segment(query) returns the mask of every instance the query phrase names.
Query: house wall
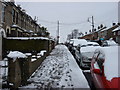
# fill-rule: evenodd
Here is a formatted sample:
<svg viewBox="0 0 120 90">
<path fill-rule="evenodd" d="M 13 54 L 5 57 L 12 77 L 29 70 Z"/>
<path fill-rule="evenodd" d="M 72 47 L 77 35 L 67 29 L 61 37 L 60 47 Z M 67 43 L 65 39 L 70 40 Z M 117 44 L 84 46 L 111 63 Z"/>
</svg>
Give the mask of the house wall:
<svg viewBox="0 0 120 90">
<path fill-rule="evenodd" d="M 3 23 L 3 27 L 8 37 L 9 36 L 10 36 L 11 31 L 12 19 L 12 10 L 11 12 L 12 9 L 13 8 L 6 3 L 4 3 L 5 5 L 5 22 Z"/>
<path fill-rule="evenodd" d="M 21 7 L 20 6 L 16 6 L 13 2 L 3 2 L 3 3 L 5 7 L 5 16 L 4 14 L 5 18 L 5 21 L 1 24 L 3 24 L 3 27 L 8 37 L 9 36 L 14 36 L 10 34 L 12 33 L 11 32 L 15 31 L 16 32 L 17 31 L 18 33 L 19 30 L 17 29 L 21 28 L 21 30 L 32 30 L 34 33 L 40 30 L 41 28 L 40 27 L 35 20 L 33 20 L 31 16 L 26 13 L 25 10 L 21 9 Z M 16 29 L 16 31 L 14 29 L 12 26 L 12 25 L 16 25 L 20 28 Z M 14 18 L 13 15 L 13 10 L 14 12 Z M 1 12 L 3 10 L 0 10 L 0 14 Z M 18 36 L 18 34 L 14 35 L 17 36 Z M 29 35 L 31 34 L 29 33 L 28 33 Z M 1 4 L 0 6 L 1 8 Z M 1 16 L 0 18 L 1 20 Z"/>
</svg>

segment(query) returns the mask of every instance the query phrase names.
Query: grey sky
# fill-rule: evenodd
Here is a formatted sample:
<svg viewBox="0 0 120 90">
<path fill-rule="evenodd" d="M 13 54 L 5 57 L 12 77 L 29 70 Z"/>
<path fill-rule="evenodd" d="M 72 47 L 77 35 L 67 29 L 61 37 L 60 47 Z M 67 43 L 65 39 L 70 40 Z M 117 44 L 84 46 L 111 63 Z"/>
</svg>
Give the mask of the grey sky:
<svg viewBox="0 0 120 90">
<path fill-rule="evenodd" d="M 48 30 L 51 34 L 52 36 L 56 37 L 57 27 L 57 21 L 59 20 L 61 24 L 60 27 L 60 40 L 61 42 L 65 40 L 66 40 L 67 34 L 70 34 L 73 29 L 79 29 L 79 31 L 84 33 L 85 32 L 90 30 L 91 26 L 90 26 L 91 24 L 87 22 L 88 17 L 94 16 L 95 23 L 95 27 L 96 27 L 102 23 L 103 24 L 109 27 L 110 26 L 112 25 L 112 22 L 117 22 L 118 8 L 118 3 L 116 2 L 44 2 L 22 2 L 20 3 L 19 3 L 27 12 L 30 15 L 34 18 L 34 16 L 37 16 L 39 18 L 38 23 L 39 23 L 44 26 L 48 28 Z"/>
</svg>

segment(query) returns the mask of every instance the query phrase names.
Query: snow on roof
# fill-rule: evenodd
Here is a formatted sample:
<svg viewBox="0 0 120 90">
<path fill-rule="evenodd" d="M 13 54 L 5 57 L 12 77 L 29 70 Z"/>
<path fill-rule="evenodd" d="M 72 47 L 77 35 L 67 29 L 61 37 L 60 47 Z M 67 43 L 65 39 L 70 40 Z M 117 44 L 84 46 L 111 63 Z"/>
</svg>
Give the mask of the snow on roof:
<svg viewBox="0 0 120 90">
<path fill-rule="evenodd" d="M 100 50 L 102 50 L 102 51 L 105 55 L 104 69 L 104 73 L 106 77 L 107 80 L 111 81 L 112 79 L 112 78 L 116 77 L 120 77 L 120 74 L 117 72 L 120 72 L 120 70 L 118 66 L 118 56 L 119 52 L 118 54 L 118 49 L 120 49 L 120 46 L 113 46 L 109 47 L 101 47 Z"/>
<path fill-rule="evenodd" d="M 111 31 L 114 32 L 120 30 L 120 26 L 118 27 Z"/>
<path fill-rule="evenodd" d="M 35 39 L 48 40 L 50 39 L 46 37 L 7 37 L 7 39 L 13 39 L 24 40 Z"/>
<path fill-rule="evenodd" d="M 12 58 L 15 60 L 18 58 L 26 58 L 27 56 L 21 52 L 17 51 L 10 51 L 10 52 L 7 56 L 7 57 Z"/>
<path fill-rule="evenodd" d="M 110 28 L 106 27 L 108 28 L 105 28 L 101 30 L 100 31 L 100 32 L 108 30 Z"/>
</svg>

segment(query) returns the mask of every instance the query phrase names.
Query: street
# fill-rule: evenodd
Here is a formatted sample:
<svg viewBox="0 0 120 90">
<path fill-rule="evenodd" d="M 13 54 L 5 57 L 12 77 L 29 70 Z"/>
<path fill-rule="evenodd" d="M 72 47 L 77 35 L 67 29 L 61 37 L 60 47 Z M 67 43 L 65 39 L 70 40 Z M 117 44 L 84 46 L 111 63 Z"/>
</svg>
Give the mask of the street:
<svg viewBox="0 0 120 90">
<path fill-rule="evenodd" d="M 35 88 L 39 89 L 44 88 L 68 88 L 74 90 L 80 88 L 89 88 L 89 86 L 87 81 L 84 75 L 83 75 L 82 71 L 77 64 L 74 58 L 67 48 L 66 46 L 62 45 L 57 45 L 50 55 L 48 56 L 36 71 L 28 80 L 28 85 L 21 87 L 20 88 L 20 89 L 25 88 Z"/>
<path fill-rule="evenodd" d="M 83 71 L 83 73 L 85 76 L 88 82 L 91 89 L 92 90 L 96 90 L 96 89 L 93 82 L 90 71 Z"/>
<path fill-rule="evenodd" d="M 32 89 L 54 90 L 52 89 L 59 90 L 69 89 L 72 90 L 83 89 L 96 90 L 99 88 L 120 88 L 119 82 L 120 80 L 119 67 L 118 62 L 119 64 L 120 39 L 120 18 L 117 16 L 120 16 L 120 12 L 118 13 L 120 9 L 120 2 L 98 2 L 88 1 L 82 2 L 79 0 L 74 1 L 70 0 L 66 0 L 55 2 L 53 0 L 42 2 L 39 0 L 21 0 L 23 1 L 15 0 L 0 0 L 0 89 Z"/>
</svg>

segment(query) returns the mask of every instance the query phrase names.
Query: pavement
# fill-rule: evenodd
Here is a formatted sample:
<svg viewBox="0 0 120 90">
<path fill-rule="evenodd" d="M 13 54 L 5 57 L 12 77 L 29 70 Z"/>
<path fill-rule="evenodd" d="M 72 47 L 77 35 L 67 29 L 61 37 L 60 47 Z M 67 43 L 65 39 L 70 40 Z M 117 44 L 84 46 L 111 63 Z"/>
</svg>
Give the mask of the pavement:
<svg viewBox="0 0 120 90">
<path fill-rule="evenodd" d="M 65 45 L 57 45 L 55 48 L 50 54 L 43 62 L 38 68 L 32 75 L 28 80 L 28 85 L 20 87 L 18 88 L 21 89 L 25 88 L 29 89 L 31 88 L 38 89 L 47 88 L 52 89 L 56 88 L 61 90 L 61 89 L 63 90 L 68 88 L 69 90 L 73 90 L 86 88 L 90 89 L 89 85 L 82 71 L 77 64 L 76 61 L 73 56 L 69 51 Z"/>
</svg>

